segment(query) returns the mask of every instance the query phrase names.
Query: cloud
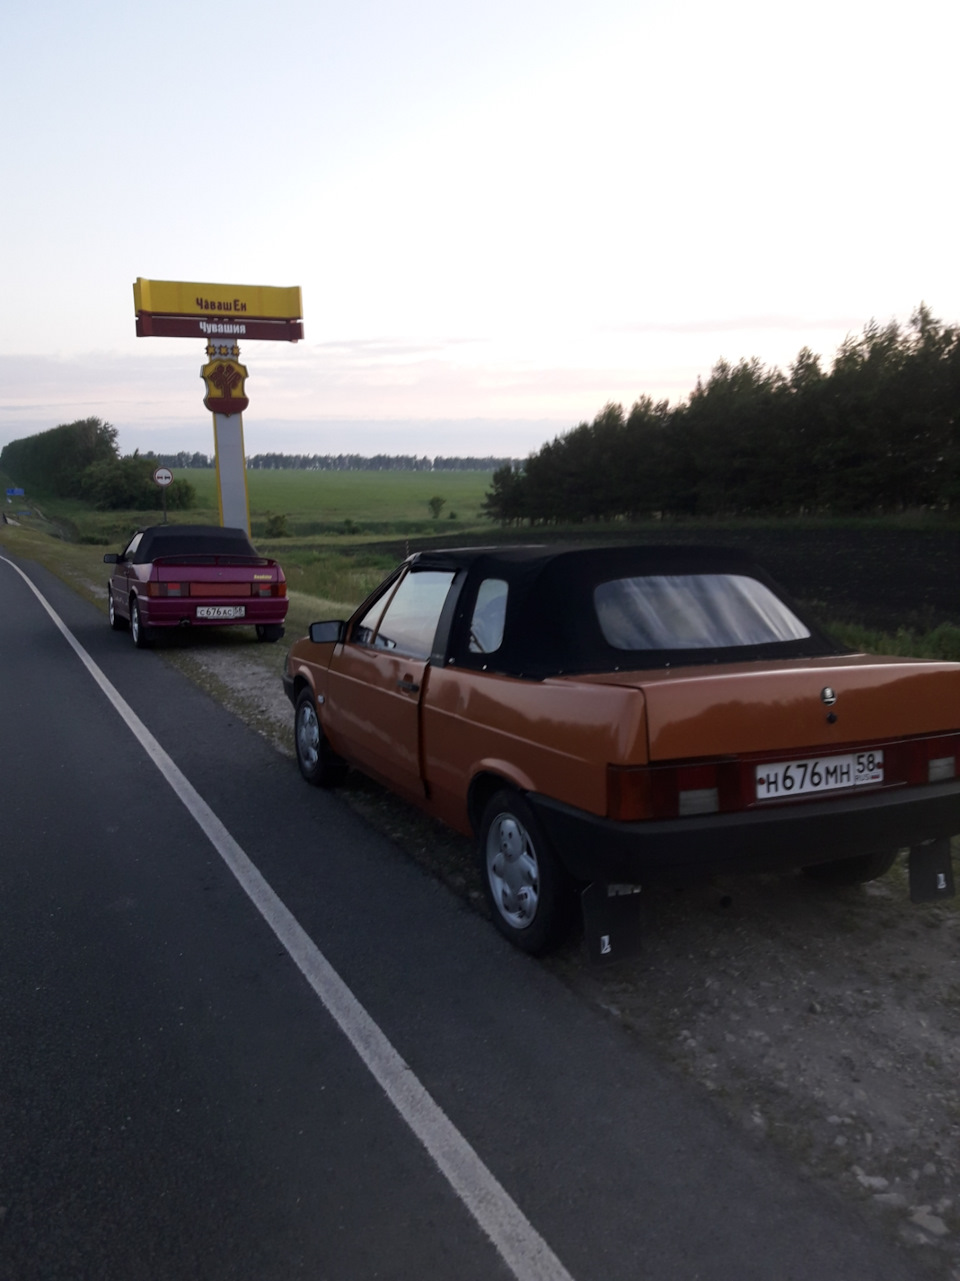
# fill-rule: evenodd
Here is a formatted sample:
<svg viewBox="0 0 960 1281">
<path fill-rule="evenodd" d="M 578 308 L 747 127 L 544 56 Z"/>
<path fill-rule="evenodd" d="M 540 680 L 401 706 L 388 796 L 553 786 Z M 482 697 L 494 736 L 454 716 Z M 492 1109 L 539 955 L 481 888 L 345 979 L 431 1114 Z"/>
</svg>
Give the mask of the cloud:
<svg viewBox="0 0 960 1281">
<path fill-rule="evenodd" d="M 813 318 L 791 315 L 758 315 L 733 317 L 722 319 L 698 319 L 683 321 L 646 320 L 621 324 L 611 327 L 611 332 L 617 332 L 709 335 L 734 332 L 754 333 L 772 331 L 785 331 L 799 333 L 830 332 L 859 330 L 864 322 L 864 317 L 844 316 Z"/>
<path fill-rule="evenodd" d="M 388 338 L 265 350 L 269 344 L 251 345 L 241 356 L 248 368 L 246 425 L 262 421 L 298 423 L 334 420 L 342 422 L 463 423 L 471 421 L 549 423 L 549 430 L 590 418 L 610 399 L 631 402 L 647 389 L 628 365 L 563 362 L 554 351 L 517 356 L 474 339 L 414 343 Z M 84 356 L 0 356 L 0 443 L 82 417 L 99 416 L 120 428 L 122 442 L 153 429 L 169 434 L 170 424 L 181 424 L 186 448 L 202 448 L 191 443 L 210 421 L 203 404 L 197 353 L 147 354 L 90 353 Z M 678 396 L 688 391 L 694 379 L 682 371 L 654 388 L 657 395 Z"/>
<path fill-rule="evenodd" d="M 257 433 L 261 423 L 293 442 L 320 424 L 353 424 L 368 443 L 338 446 L 337 451 L 380 452 L 389 437 L 391 452 L 463 453 L 459 438 L 493 433 L 500 443 L 481 452 L 525 454 L 560 431 L 592 418 L 611 400 L 628 407 L 642 396 L 675 403 L 684 399 L 720 358 L 755 357 L 769 367 L 787 368 L 804 345 L 829 358 L 845 336 L 862 328 L 861 317 L 745 312 L 725 319 L 643 319 L 590 327 L 556 317 L 551 325 L 509 327 L 507 318 L 494 334 L 335 336 L 295 344 L 246 342 L 240 357 L 248 369 L 245 433 Z M 97 416 L 119 428 L 121 449 L 210 450 L 210 417 L 202 402 L 203 343 L 158 339 L 144 345 L 132 338 L 127 349 L 78 354 L 0 355 L 0 443 L 84 417 Z M 523 442 L 515 451 L 503 443 L 514 437 Z M 350 429 L 330 426 L 339 436 Z"/>
</svg>

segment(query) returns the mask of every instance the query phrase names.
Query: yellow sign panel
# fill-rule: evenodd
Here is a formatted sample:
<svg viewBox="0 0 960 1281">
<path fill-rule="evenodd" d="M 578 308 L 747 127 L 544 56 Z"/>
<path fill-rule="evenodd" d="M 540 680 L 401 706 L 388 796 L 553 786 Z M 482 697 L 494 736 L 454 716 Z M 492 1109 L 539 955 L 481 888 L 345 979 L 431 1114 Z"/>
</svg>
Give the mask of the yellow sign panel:
<svg viewBox="0 0 960 1281">
<path fill-rule="evenodd" d="M 303 317 L 301 287 L 252 286 L 162 281 L 154 281 L 138 278 L 134 285 L 135 311 L 154 314 L 180 316 L 211 316 L 253 319 L 297 320 Z"/>
</svg>

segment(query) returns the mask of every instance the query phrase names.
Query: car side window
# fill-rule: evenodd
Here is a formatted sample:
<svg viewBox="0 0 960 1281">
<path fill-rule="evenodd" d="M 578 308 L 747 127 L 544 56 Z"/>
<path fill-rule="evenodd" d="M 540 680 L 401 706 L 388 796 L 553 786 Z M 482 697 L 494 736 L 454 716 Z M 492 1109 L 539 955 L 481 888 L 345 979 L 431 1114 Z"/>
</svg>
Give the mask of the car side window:
<svg viewBox="0 0 960 1281">
<path fill-rule="evenodd" d="M 430 655 L 440 615 L 454 577 L 453 571 L 413 570 L 402 579 L 378 622 L 377 615 L 383 604 L 378 601 L 364 617 L 354 632 L 353 639 L 358 643 L 402 653 L 414 658 L 425 659 Z"/>
<path fill-rule="evenodd" d="M 508 584 L 504 579 L 488 578 L 481 582 L 470 622 L 469 641 L 469 652 L 483 654 L 492 653 L 499 649 L 503 639 L 508 591 Z"/>
<path fill-rule="evenodd" d="M 385 607 L 385 603 L 390 599 L 391 591 L 387 591 L 378 598 L 358 623 L 354 626 L 351 638 L 354 643 L 366 646 L 370 646 L 374 644 L 378 626 Z"/>
<path fill-rule="evenodd" d="M 143 531 L 139 531 L 131 540 L 122 553 L 123 560 L 128 561 L 133 561 L 143 536 Z"/>
</svg>

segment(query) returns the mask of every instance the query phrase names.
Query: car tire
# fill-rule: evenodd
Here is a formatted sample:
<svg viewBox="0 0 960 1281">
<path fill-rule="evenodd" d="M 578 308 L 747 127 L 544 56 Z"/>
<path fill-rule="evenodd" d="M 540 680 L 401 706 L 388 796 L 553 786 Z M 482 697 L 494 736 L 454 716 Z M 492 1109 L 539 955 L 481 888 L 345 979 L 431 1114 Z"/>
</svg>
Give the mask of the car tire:
<svg viewBox="0 0 960 1281">
<path fill-rule="evenodd" d="M 497 929 L 517 947 L 532 955 L 540 955 L 558 945 L 570 930 L 576 906 L 574 883 L 554 853 L 530 805 L 518 792 L 505 789 L 494 794 L 484 809 L 478 836 L 478 856 L 484 892 Z"/>
<path fill-rule="evenodd" d="M 258 642 L 277 642 L 283 637 L 285 628 L 279 624 L 257 624 L 255 628 Z"/>
<path fill-rule="evenodd" d="M 130 624 L 119 615 L 116 609 L 115 600 L 112 588 L 108 587 L 108 618 L 111 629 L 116 630 L 123 630 Z"/>
<path fill-rule="evenodd" d="M 863 855 L 831 862 L 807 866 L 803 868 L 804 875 L 827 885 L 840 886 L 850 886 L 866 883 L 880 878 L 892 867 L 900 851 L 894 850 Z"/>
<path fill-rule="evenodd" d="M 134 645 L 139 649 L 148 648 L 152 642 L 152 630 L 143 624 L 138 603 L 135 597 L 130 600 L 130 630 Z"/>
<path fill-rule="evenodd" d="M 310 785 L 327 788 L 334 786 L 342 780 L 346 772 L 346 763 L 333 752 L 320 724 L 315 700 L 312 690 L 307 687 L 302 689 L 295 702 L 294 738 L 297 761 L 302 776 Z"/>
</svg>

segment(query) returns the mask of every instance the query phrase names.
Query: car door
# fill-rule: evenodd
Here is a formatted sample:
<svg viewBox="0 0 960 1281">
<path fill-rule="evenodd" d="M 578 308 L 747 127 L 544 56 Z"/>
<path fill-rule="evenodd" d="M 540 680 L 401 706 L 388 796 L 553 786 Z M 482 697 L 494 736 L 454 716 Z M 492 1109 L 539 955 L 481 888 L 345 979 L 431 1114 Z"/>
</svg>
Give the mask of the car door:
<svg viewBox="0 0 960 1281">
<path fill-rule="evenodd" d="M 133 559 L 143 535 L 143 531 L 137 531 L 120 556 L 111 573 L 110 586 L 114 601 L 114 606 L 118 614 L 126 618 L 130 616 L 129 599 L 133 580 L 136 576 L 132 567 Z"/>
<path fill-rule="evenodd" d="M 363 769 L 383 779 L 390 787 L 416 798 L 424 793 L 420 754 L 420 705 L 429 659 L 440 615 L 454 577 L 453 571 L 410 568 L 386 590 L 353 627 L 349 638 L 332 660 L 328 675 L 324 724 L 338 750 Z"/>
</svg>

